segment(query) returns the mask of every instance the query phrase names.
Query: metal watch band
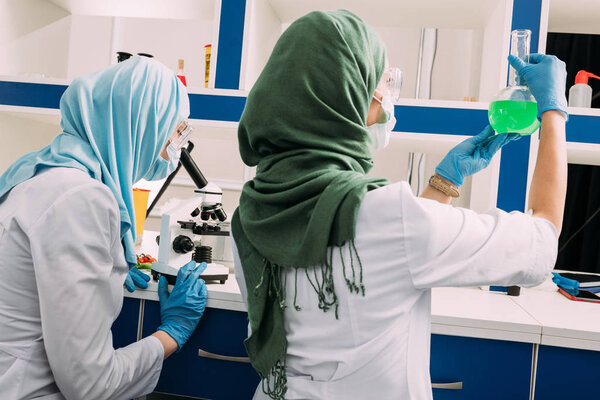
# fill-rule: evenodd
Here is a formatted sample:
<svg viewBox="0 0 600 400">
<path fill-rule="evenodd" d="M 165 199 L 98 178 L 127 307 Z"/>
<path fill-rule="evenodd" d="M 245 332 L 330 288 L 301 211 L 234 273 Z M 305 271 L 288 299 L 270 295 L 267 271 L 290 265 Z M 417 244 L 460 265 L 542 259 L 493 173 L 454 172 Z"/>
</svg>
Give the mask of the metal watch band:
<svg viewBox="0 0 600 400">
<path fill-rule="evenodd" d="M 448 196 L 455 198 L 459 197 L 460 194 L 457 188 L 453 185 L 446 182 L 442 179 L 434 175 L 429 179 L 429 184 L 436 189 Z"/>
</svg>

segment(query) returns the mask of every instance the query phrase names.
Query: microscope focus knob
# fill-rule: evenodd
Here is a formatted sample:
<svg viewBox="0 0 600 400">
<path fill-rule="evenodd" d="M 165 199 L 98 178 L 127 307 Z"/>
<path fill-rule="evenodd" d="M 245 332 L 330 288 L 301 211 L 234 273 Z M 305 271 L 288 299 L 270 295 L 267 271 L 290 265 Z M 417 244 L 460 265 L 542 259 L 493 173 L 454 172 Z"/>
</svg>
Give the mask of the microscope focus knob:
<svg viewBox="0 0 600 400">
<path fill-rule="evenodd" d="M 193 251 L 195 246 L 193 241 L 187 236 L 183 235 L 179 235 L 174 239 L 172 244 L 173 250 L 177 253 L 184 254 Z"/>
</svg>

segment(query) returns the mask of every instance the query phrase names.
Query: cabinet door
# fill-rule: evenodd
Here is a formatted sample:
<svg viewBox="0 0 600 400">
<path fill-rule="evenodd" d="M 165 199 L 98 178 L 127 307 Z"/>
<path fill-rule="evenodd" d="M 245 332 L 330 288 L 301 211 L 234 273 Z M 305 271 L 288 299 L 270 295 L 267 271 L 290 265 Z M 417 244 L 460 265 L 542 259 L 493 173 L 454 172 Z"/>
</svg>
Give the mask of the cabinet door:
<svg viewBox="0 0 600 400">
<path fill-rule="evenodd" d="M 140 299 L 124 298 L 121 312 L 118 317 L 114 322 L 111 329 L 113 337 L 113 348 L 119 348 L 124 347 L 136 341 L 137 337 L 139 316 Z"/>
<path fill-rule="evenodd" d="M 220 309 L 207 308 L 195 332 L 179 353 L 174 354 L 165 361 L 158 384 L 154 391 L 165 393 L 212 399 L 251 399 L 259 382 L 259 377 L 249 363 L 200 357 L 198 353 L 200 349 L 210 353 L 231 357 L 247 357 L 243 342 L 247 335 L 247 313 Z M 160 324 L 159 302 L 145 301 L 143 331 L 145 336 L 153 333 Z"/>
<path fill-rule="evenodd" d="M 600 373 L 600 351 L 592 351 L 540 345 L 538 355 L 535 389 L 535 399 L 555 399 L 576 397 L 581 398 L 597 399 L 600 395 L 599 383 Z"/>
<path fill-rule="evenodd" d="M 431 342 L 431 379 L 433 384 L 462 382 L 462 389 L 457 390 L 445 389 L 433 389 L 434 400 L 469 399 L 503 400 L 507 399 L 524 400 L 529 399 L 533 344 L 524 343 L 441 335 L 432 335 Z"/>
</svg>

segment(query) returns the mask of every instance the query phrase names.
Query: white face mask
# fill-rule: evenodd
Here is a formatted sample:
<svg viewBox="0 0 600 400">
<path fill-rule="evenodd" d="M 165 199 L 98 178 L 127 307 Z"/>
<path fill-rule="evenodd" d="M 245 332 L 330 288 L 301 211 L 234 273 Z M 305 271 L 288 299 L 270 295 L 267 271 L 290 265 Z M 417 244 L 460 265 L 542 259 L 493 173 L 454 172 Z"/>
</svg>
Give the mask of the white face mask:
<svg viewBox="0 0 600 400">
<path fill-rule="evenodd" d="M 178 165 L 180 156 L 180 151 L 176 150 L 175 146 L 171 142 L 167 147 L 167 153 L 170 161 L 168 161 L 159 156 L 157 160 L 153 165 L 151 170 L 143 177 L 149 181 L 165 179 L 167 177 L 173 172 L 174 172 Z"/>
<path fill-rule="evenodd" d="M 384 96 L 383 102 L 374 97 L 377 101 L 381 102 L 384 111 L 387 117 L 387 121 L 382 123 L 376 123 L 367 127 L 372 139 L 371 148 L 372 152 L 375 152 L 384 148 L 389 144 L 390 135 L 396 123 L 396 120 L 394 114 L 394 106 L 390 99 Z"/>
<path fill-rule="evenodd" d="M 169 175 L 175 170 L 179 163 L 180 155 L 181 151 L 176 149 L 175 145 L 171 142 L 167 147 L 167 154 L 169 158 Z"/>
</svg>

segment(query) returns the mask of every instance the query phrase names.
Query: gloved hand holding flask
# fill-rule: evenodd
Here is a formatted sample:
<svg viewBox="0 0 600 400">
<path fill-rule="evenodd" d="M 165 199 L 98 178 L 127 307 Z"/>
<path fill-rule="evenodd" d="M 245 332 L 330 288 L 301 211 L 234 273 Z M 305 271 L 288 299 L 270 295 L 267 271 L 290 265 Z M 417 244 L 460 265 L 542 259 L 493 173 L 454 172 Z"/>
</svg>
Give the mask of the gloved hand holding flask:
<svg viewBox="0 0 600 400">
<path fill-rule="evenodd" d="M 482 132 L 460 143 L 449 152 L 435 169 L 437 174 L 451 182 L 458 187 L 462 185 L 465 177 L 472 175 L 487 167 L 498 150 L 508 143 L 520 137 L 518 134 L 502 134 L 496 135 L 493 129 L 488 125 Z"/>
<path fill-rule="evenodd" d="M 522 76 L 538 104 L 538 119 L 541 119 L 543 112 L 550 110 L 557 110 L 562 112 L 566 119 L 568 119 L 567 101 L 565 93 L 566 87 L 566 64 L 555 56 L 540 54 L 531 54 L 527 63 L 511 54 L 508 59 L 511 65 L 516 71 L 518 75 Z"/>
</svg>

